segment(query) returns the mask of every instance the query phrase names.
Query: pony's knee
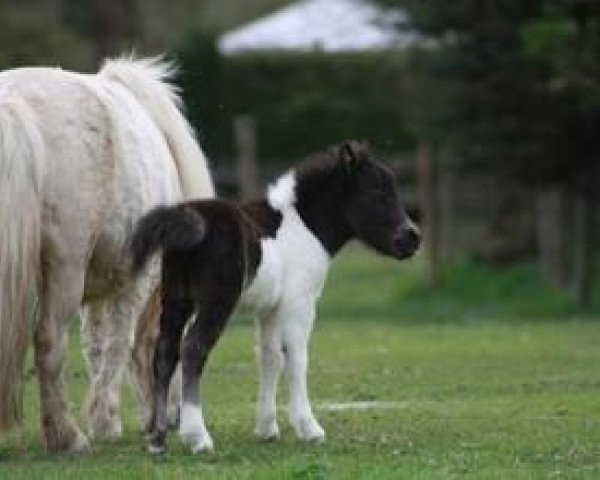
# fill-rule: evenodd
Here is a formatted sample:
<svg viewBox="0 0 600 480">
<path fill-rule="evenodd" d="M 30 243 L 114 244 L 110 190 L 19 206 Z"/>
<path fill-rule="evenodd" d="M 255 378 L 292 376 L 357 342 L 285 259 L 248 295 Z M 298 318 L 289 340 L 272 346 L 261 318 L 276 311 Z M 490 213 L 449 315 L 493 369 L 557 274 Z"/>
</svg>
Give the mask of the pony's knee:
<svg viewBox="0 0 600 480">
<path fill-rule="evenodd" d="M 279 370 L 283 367 L 285 360 L 285 351 L 284 347 L 280 342 L 272 341 L 261 343 L 260 348 L 260 356 L 263 367 Z"/>
</svg>

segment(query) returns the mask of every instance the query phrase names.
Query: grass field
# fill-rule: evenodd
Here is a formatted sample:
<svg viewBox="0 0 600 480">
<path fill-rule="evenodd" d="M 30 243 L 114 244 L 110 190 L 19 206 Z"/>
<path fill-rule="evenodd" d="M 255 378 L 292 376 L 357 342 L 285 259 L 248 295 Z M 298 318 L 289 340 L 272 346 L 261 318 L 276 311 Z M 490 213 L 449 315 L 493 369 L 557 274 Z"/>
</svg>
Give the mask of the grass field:
<svg viewBox="0 0 600 480">
<path fill-rule="evenodd" d="M 600 322 L 594 322 L 594 315 L 580 315 L 568 300 L 539 283 L 530 267 L 493 276 L 478 266 L 460 267 L 438 291 L 430 292 L 415 279 L 416 265 L 394 265 L 352 249 L 337 261 L 326 289 L 312 345 L 310 385 L 316 413 L 329 434 L 325 445 L 305 445 L 298 442 L 287 424 L 285 406 L 286 388 L 281 389 L 280 423 L 283 436 L 279 443 L 265 444 L 255 441 L 252 433 L 256 378 L 252 346 L 252 325 L 244 318 L 232 325 L 212 357 L 204 383 L 205 414 L 215 441 L 215 453 L 196 457 L 186 452 L 175 435 L 171 435 L 168 455 L 156 459 L 145 453 L 145 443 L 138 430 L 129 393 L 124 396 L 125 437 L 117 443 L 96 442 L 92 453 L 83 457 L 45 455 L 38 438 L 35 382 L 30 372 L 26 387 L 26 426 L 22 435 L 0 439 L 0 479 L 138 479 L 229 478 L 233 479 L 410 478 L 600 478 Z M 74 408 L 79 409 L 87 382 L 79 351 L 78 336 L 73 334 L 69 355 L 69 386 Z"/>
</svg>

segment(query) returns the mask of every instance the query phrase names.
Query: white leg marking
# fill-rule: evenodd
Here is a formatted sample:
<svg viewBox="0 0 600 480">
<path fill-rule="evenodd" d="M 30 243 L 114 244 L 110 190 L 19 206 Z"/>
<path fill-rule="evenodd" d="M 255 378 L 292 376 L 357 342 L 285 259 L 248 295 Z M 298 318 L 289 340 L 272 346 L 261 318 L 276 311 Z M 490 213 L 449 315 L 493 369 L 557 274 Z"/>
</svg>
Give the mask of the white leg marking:
<svg viewBox="0 0 600 480">
<path fill-rule="evenodd" d="M 257 353 L 260 372 L 260 384 L 256 410 L 255 434 L 262 440 L 277 440 L 280 434 L 276 416 L 276 397 L 278 380 L 283 366 L 283 359 L 281 329 L 276 317 L 273 315 L 257 321 Z"/>
<path fill-rule="evenodd" d="M 199 453 L 213 450 L 213 442 L 211 437 L 205 426 L 202 409 L 200 405 L 194 405 L 187 403 L 183 403 L 181 410 L 180 426 L 179 433 L 184 443 L 190 446 L 192 453 Z"/>
<path fill-rule="evenodd" d="M 286 317 L 284 331 L 284 341 L 286 357 L 286 365 L 289 381 L 290 406 L 289 410 L 290 420 L 299 438 L 306 441 L 319 443 L 325 441 L 325 432 L 314 417 L 310 403 L 307 384 L 308 358 L 308 345 L 314 319 L 314 309 L 312 304 L 310 308 L 304 307 L 290 310 L 290 316 Z"/>
<path fill-rule="evenodd" d="M 182 402 L 182 373 L 181 362 L 179 362 L 172 377 L 169 391 L 167 411 L 168 428 L 177 428 L 180 421 L 180 406 Z"/>
<path fill-rule="evenodd" d="M 287 356 L 287 366 L 289 374 L 290 390 L 290 421 L 294 427 L 299 438 L 306 441 L 319 443 L 324 441 L 325 437 L 325 432 L 314 417 L 310 403 L 308 394 L 307 381 L 307 369 L 308 365 L 307 350 L 307 344 L 288 345 Z"/>
</svg>

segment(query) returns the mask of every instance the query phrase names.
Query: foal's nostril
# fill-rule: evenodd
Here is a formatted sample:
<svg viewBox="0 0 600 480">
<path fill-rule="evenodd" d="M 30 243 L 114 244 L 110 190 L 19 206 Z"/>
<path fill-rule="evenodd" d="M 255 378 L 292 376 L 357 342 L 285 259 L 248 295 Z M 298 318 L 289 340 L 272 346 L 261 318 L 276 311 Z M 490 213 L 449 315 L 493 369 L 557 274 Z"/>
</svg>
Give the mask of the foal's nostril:
<svg viewBox="0 0 600 480">
<path fill-rule="evenodd" d="M 414 229 L 410 228 L 406 233 L 406 237 L 407 243 L 411 248 L 415 248 L 415 249 L 419 246 L 420 242 L 420 234 Z"/>
<path fill-rule="evenodd" d="M 404 257 L 412 254 L 418 249 L 421 242 L 421 236 L 419 233 L 419 231 L 413 228 L 402 228 L 396 235 L 394 239 L 394 247 L 396 251 Z"/>
<path fill-rule="evenodd" d="M 417 229 L 411 228 L 403 228 L 396 237 L 395 242 L 396 248 L 400 251 L 408 252 L 412 253 L 417 249 L 420 243 L 420 235 Z"/>
</svg>

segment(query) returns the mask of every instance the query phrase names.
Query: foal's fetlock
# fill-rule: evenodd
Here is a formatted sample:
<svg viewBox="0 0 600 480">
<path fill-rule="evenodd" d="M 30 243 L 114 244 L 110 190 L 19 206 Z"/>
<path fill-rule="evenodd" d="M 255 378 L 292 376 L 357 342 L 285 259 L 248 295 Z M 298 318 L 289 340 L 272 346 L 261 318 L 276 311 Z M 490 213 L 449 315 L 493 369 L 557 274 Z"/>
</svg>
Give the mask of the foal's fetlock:
<svg viewBox="0 0 600 480">
<path fill-rule="evenodd" d="M 167 412 L 167 424 L 169 429 L 175 431 L 179 429 L 181 418 L 181 407 L 178 405 L 169 405 Z"/>
<path fill-rule="evenodd" d="M 299 439 L 309 443 L 323 443 L 325 440 L 325 431 L 319 424 L 314 417 L 302 417 L 291 420 Z"/>
<path fill-rule="evenodd" d="M 155 430 L 150 433 L 150 440 L 148 445 L 148 449 L 149 453 L 156 455 L 164 454 L 166 451 L 166 431 L 161 431 Z"/>
<path fill-rule="evenodd" d="M 204 431 L 194 432 L 189 431 L 184 433 L 179 432 L 183 442 L 188 445 L 192 453 L 196 454 L 199 453 L 205 453 L 212 452 L 214 448 L 213 440 L 208 432 Z"/>
<path fill-rule="evenodd" d="M 280 431 L 276 419 L 273 417 L 262 420 L 257 420 L 255 428 L 254 433 L 259 440 L 268 442 L 275 441 L 279 440 L 280 436 Z"/>
<path fill-rule="evenodd" d="M 213 449 L 213 441 L 205 425 L 202 414 L 202 410 L 198 405 L 184 404 L 181 410 L 181 420 L 179 430 L 179 434 L 183 442 L 190 447 L 192 453 L 198 453 L 211 452 Z"/>
</svg>

